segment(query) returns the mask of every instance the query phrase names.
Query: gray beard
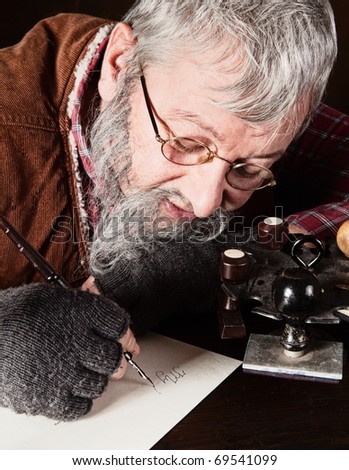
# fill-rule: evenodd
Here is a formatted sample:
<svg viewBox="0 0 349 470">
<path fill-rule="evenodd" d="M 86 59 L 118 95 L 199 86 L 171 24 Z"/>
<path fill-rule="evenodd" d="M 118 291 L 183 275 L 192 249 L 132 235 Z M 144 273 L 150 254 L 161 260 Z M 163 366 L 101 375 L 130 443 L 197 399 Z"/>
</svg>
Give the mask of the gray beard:
<svg viewBox="0 0 349 470">
<path fill-rule="evenodd" d="M 138 189 L 130 195 L 123 194 L 120 185 L 120 181 L 129 181 L 128 177 L 132 159 L 128 129 L 129 129 L 130 102 L 129 98 L 133 87 L 139 77 L 137 69 L 124 76 L 114 100 L 102 110 L 93 123 L 89 133 L 89 140 L 93 157 L 94 171 L 92 176 L 94 183 L 94 197 L 98 205 L 99 219 L 90 248 L 90 267 L 97 274 L 103 274 L 113 269 L 119 260 L 137 260 L 145 253 L 153 251 L 155 247 L 169 242 L 182 243 L 188 242 L 202 243 L 217 237 L 227 226 L 229 218 L 227 213 L 220 209 L 206 219 L 183 219 L 175 220 L 161 213 L 159 208 L 164 199 L 183 200 L 183 196 L 177 190 L 154 188 L 148 190 Z"/>
</svg>

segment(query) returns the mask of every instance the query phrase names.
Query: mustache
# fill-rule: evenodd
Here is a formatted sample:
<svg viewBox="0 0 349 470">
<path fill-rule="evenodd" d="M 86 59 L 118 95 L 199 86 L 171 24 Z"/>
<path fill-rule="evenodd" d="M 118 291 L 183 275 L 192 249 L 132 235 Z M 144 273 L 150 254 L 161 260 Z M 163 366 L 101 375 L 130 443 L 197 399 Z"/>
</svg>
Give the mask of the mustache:
<svg viewBox="0 0 349 470">
<path fill-rule="evenodd" d="M 161 213 L 160 206 L 164 198 L 181 196 L 177 190 L 152 189 L 124 197 L 122 202 L 117 205 L 113 211 L 104 211 L 96 228 L 90 250 L 90 260 L 95 272 L 103 273 L 113 269 L 117 264 L 119 260 L 130 260 L 134 261 L 142 257 L 146 253 L 151 253 L 159 247 L 169 243 L 203 243 L 215 238 L 222 233 L 229 223 L 230 214 L 223 210 L 218 210 L 208 218 L 196 218 L 192 220 L 175 220 Z M 181 201 L 185 201 L 185 198 L 181 197 Z"/>
<path fill-rule="evenodd" d="M 160 190 L 160 194 L 163 196 L 162 200 L 167 200 L 172 204 L 176 206 L 180 209 L 187 212 L 191 213 L 195 212 L 191 203 L 178 189 L 174 188 L 160 188 L 162 187 L 158 188 Z"/>
</svg>

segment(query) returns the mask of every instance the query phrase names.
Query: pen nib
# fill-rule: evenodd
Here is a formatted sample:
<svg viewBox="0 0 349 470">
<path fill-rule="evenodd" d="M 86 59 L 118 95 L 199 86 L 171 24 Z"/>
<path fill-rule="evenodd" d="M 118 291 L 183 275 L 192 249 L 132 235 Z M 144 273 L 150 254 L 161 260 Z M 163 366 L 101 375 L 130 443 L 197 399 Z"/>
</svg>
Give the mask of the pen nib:
<svg viewBox="0 0 349 470">
<path fill-rule="evenodd" d="M 155 388 L 155 384 L 153 382 L 144 372 L 133 360 L 132 358 L 132 354 L 128 352 L 124 352 L 124 355 L 128 363 L 134 368 L 135 368 L 141 377 L 146 380 Z"/>
</svg>

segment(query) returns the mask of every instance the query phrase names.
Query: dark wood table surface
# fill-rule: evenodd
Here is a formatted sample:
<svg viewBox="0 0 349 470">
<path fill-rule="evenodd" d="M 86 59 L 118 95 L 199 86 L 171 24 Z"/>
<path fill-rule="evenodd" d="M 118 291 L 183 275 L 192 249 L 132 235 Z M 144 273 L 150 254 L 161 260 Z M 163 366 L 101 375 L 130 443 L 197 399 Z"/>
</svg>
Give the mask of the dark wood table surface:
<svg viewBox="0 0 349 470">
<path fill-rule="evenodd" d="M 335 383 L 289 379 L 245 373 L 241 366 L 223 382 L 193 410 L 153 447 L 153 449 L 174 450 L 222 449 L 227 450 L 263 449 L 267 450 L 294 449 L 349 449 L 349 365 L 345 360 L 342 381 Z M 238 359 L 243 360 L 247 340 L 220 339 L 216 313 L 208 313 L 200 316 L 183 315 L 162 325 L 158 331 L 174 338 Z M 330 335 L 336 340 L 344 343 L 345 351 L 349 349 L 349 323 L 342 322 L 338 325 L 315 326 L 317 329 Z M 248 333 L 269 333 L 276 329 L 276 322 L 250 313 L 247 319 Z"/>
</svg>

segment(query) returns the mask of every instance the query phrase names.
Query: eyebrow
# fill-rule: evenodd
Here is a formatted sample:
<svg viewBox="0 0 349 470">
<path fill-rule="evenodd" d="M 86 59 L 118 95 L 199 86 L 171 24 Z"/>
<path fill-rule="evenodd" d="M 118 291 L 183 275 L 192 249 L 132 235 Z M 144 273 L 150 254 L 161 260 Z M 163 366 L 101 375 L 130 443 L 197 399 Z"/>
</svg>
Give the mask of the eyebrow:
<svg viewBox="0 0 349 470">
<path fill-rule="evenodd" d="M 203 120 L 200 116 L 194 113 L 175 108 L 174 108 L 167 118 L 174 119 L 185 119 L 192 122 L 202 129 L 210 133 L 219 141 L 224 141 L 225 137 L 221 134 L 208 123 Z"/>
<path fill-rule="evenodd" d="M 168 114 L 167 118 L 176 120 L 179 119 L 186 119 L 192 122 L 202 129 L 210 133 L 218 140 L 222 142 L 225 140 L 225 136 L 221 134 L 208 123 L 203 120 L 200 116 L 194 113 L 180 109 L 174 108 L 170 114 Z M 285 149 L 280 149 L 268 154 L 255 155 L 251 155 L 243 157 L 240 157 L 240 159 L 245 161 L 253 159 L 261 159 L 265 160 L 270 159 L 274 159 L 276 160 L 281 158 L 285 151 Z"/>
<path fill-rule="evenodd" d="M 269 159 L 273 159 L 277 160 L 281 158 L 283 155 L 285 151 L 286 150 L 277 150 L 277 151 L 267 154 L 256 155 L 252 155 L 244 157 L 241 157 L 241 160 L 261 159 L 265 159 L 263 160 Z"/>
</svg>

